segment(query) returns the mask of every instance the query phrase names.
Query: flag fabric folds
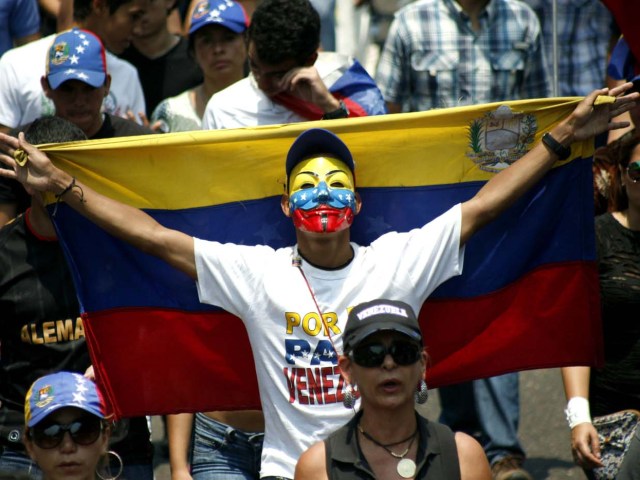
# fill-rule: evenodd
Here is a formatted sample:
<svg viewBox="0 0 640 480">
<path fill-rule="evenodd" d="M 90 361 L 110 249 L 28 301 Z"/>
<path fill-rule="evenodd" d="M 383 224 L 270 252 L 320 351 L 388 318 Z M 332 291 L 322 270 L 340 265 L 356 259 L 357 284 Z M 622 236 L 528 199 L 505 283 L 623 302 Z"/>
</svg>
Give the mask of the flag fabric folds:
<svg viewBox="0 0 640 480">
<path fill-rule="evenodd" d="M 541 135 L 574 109 L 577 98 L 509 102 L 418 113 L 219 131 L 208 131 L 110 139 L 43 147 L 56 164 L 103 194 L 147 211 L 162 224 L 201 238 L 251 245 L 285 246 L 295 243 L 294 226 L 281 212 L 279 202 L 285 183 L 284 158 L 294 138 L 306 128 L 322 126 L 338 134 L 351 149 L 356 161 L 356 182 L 364 205 L 352 228 L 352 240 L 365 245 L 389 230 L 405 231 L 420 226 L 457 203 L 471 198 L 490 177 L 516 160 L 537 142 Z M 431 360 L 427 373 L 431 387 L 519 370 L 577 364 L 594 366 L 602 362 L 598 278 L 595 257 L 591 166 L 592 142 L 573 145 L 571 159 L 559 163 L 534 189 L 468 242 L 463 275 L 444 283 L 421 308 L 420 319 Z M 252 355 L 243 323 L 225 311 L 199 303 L 193 280 L 164 263 L 111 237 L 62 203 L 54 221 L 73 273 L 89 345 L 97 376 L 117 416 L 255 408 L 260 406 Z"/>
</svg>

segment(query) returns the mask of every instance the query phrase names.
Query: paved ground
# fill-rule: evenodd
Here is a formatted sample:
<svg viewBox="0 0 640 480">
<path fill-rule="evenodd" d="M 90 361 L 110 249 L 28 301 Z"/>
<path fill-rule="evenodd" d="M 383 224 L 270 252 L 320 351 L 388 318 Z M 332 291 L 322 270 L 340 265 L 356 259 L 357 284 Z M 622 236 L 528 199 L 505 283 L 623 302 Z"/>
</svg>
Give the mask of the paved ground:
<svg viewBox="0 0 640 480">
<path fill-rule="evenodd" d="M 521 417 L 520 436 L 528 455 L 526 467 L 536 480 L 555 480 L 578 479 L 582 480 L 586 478 L 580 469 L 573 465 L 569 444 L 569 432 L 564 418 L 563 409 L 565 404 L 559 370 L 540 370 L 521 373 Z M 162 423 L 159 418 L 154 418 L 153 423 L 157 455 L 156 480 L 171 480 L 167 460 L 162 454 L 166 450 L 159 441 L 163 435 Z M 438 395 L 431 395 L 425 412 L 429 418 L 437 418 L 439 412 Z"/>
</svg>

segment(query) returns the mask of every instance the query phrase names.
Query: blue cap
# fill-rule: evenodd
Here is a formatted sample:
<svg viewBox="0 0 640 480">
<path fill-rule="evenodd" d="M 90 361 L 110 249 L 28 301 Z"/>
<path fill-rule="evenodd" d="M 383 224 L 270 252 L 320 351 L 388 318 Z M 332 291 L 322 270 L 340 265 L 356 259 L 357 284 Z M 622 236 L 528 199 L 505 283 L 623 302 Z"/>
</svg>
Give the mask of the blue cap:
<svg viewBox="0 0 640 480">
<path fill-rule="evenodd" d="M 232 0 L 202 0 L 197 3 L 193 11 L 191 18 L 191 25 L 188 33 L 191 34 L 203 27 L 209 25 L 221 25 L 236 33 L 242 33 L 248 28 L 250 21 L 242 5 Z"/>
<path fill-rule="evenodd" d="M 104 85 L 107 72 L 105 50 L 99 38 L 91 32 L 74 28 L 56 36 L 48 52 L 46 68 L 46 77 L 52 89 L 56 89 L 64 82 L 68 80 L 79 80 L 95 88 Z"/>
<path fill-rule="evenodd" d="M 340 138 L 333 133 L 326 129 L 314 128 L 305 131 L 298 136 L 290 148 L 286 160 L 286 173 L 288 178 L 294 167 L 302 161 L 313 156 L 319 156 L 326 155 L 340 160 L 346 164 L 353 173 L 355 170 L 355 164 L 352 155 L 348 148 Z"/>
<path fill-rule="evenodd" d="M 59 372 L 41 377 L 34 382 L 27 393 L 25 400 L 25 422 L 28 427 L 32 427 L 57 410 L 66 407 L 75 407 L 104 419 L 106 410 L 104 400 L 95 383 L 78 373 L 66 372 Z"/>
</svg>

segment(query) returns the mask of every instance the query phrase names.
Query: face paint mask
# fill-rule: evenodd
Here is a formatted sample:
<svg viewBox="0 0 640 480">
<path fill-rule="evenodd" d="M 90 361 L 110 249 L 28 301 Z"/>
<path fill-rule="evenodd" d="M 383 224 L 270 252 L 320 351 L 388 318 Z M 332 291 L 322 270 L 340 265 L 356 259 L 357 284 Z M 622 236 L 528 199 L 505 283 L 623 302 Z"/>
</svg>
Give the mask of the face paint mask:
<svg viewBox="0 0 640 480">
<path fill-rule="evenodd" d="M 339 231 L 349 228 L 352 223 L 357 207 L 353 176 L 349 168 L 340 160 L 329 157 L 315 157 L 300 164 L 293 171 L 290 179 L 291 183 L 289 202 L 290 211 L 295 227 L 303 231 L 318 233 L 330 233 Z"/>
<path fill-rule="evenodd" d="M 351 190 L 346 188 L 329 188 L 325 181 L 321 181 L 314 189 L 299 190 L 291 194 L 289 204 L 295 227 L 303 231 L 319 233 L 331 233 L 346 229 L 352 224 L 356 207 L 355 193 Z"/>
</svg>

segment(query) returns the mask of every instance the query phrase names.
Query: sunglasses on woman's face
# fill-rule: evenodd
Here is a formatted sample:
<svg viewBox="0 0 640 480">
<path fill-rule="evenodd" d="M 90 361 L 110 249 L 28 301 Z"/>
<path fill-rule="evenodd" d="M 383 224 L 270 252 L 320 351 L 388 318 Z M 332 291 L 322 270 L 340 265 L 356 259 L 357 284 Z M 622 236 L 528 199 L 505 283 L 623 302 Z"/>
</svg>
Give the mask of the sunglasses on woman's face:
<svg viewBox="0 0 640 480">
<path fill-rule="evenodd" d="M 351 353 L 351 357 L 357 365 L 367 368 L 372 368 L 381 366 L 385 359 L 386 355 L 391 355 L 392 359 L 397 365 L 404 366 L 411 365 L 417 362 L 420 358 L 422 347 L 416 343 L 408 341 L 395 341 L 388 346 L 381 343 L 369 343 L 356 346 Z"/>
<path fill-rule="evenodd" d="M 636 161 L 629 163 L 629 164 L 627 168 L 627 174 L 629 178 L 633 183 L 637 183 L 640 179 L 640 161 Z"/>
<path fill-rule="evenodd" d="M 62 443 L 65 433 L 69 432 L 72 440 L 79 445 L 89 445 L 94 443 L 98 439 L 103 428 L 103 423 L 98 417 L 92 416 L 86 416 L 78 419 L 68 424 L 49 423 L 47 424 L 34 426 L 30 431 L 30 437 L 37 446 L 43 449 L 51 449 L 57 447 Z"/>
</svg>

